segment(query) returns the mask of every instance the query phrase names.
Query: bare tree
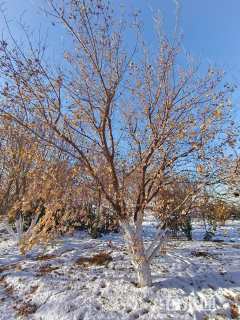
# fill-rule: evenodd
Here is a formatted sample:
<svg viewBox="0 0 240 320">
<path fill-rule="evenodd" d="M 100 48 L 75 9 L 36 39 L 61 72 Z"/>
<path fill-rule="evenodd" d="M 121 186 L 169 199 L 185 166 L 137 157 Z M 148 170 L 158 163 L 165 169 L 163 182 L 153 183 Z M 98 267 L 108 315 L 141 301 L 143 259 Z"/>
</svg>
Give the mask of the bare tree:
<svg viewBox="0 0 240 320">
<path fill-rule="evenodd" d="M 107 1 L 99 0 L 81 0 L 61 1 L 49 0 L 49 7 L 47 14 L 65 28 L 68 44 L 62 64 L 59 68 L 52 68 L 42 57 L 41 45 L 35 47 L 28 36 L 29 49 L 28 55 L 14 40 L 14 49 L 10 48 L 8 43 L 2 40 L 0 51 L 0 70 L 5 74 L 6 82 L 2 89 L 1 114 L 9 116 L 17 123 L 43 141 L 66 153 L 83 167 L 87 178 L 99 188 L 103 197 L 113 209 L 119 220 L 124 233 L 132 263 L 135 268 L 140 286 L 150 286 L 152 282 L 150 263 L 164 240 L 168 230 L 160 225 L 152 242 L 147 248 L 144 247 L 143 230 L 144 217 L 150 204 L 156 212 L 158 207 L 154 205 L 154 200 L 171 180 L 174 174 L 190 175 L 195 179 L 201 179 L 202 186 L 217 175 L 212 160 L 224 147 L 227 138 L 226 131 L 230 112 L 229 93 L 233 89 L 228 85 L 221 87 L 223 73 L 211 68 L 201 77 L 197 67 L 186 61 L 181 67 L 181 43 L 175 39 L 172 43 L 164 36 L 156 35 L 155 49 L 151 52 L 141 39 L 135 14 L 131 22 L 123 17 L 119 19 Z M 137 29 L 136 44 L 130 49 L 127 34 L 132 32 Z"/>
</svg>

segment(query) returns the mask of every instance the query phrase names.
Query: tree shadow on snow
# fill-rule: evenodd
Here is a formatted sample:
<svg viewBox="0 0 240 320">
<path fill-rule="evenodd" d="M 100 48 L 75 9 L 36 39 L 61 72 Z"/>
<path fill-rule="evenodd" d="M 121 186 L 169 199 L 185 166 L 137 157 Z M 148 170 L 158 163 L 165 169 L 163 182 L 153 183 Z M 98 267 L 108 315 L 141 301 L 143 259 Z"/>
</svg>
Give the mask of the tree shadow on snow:
<svg viewBox="0 0 240 320">
<path fill-rule="evenodd" d="M 185 291 L 186 293 L 190 293 L 194 291 L 199 291 L 203 289 L 209 289 L 216 290 L 219 288 L 236 288 L 240 286 L 240 271 L 231 271 L 233 272 L 228 272 L 224 274 L 221 274 L 217 272 L 211 272 L 207 273 L 207 272 L 197 274 L 193 276 L 185 277 L 187 276 L 179 276 L 171 277 L 155 282 L 154 285 L 158 288 L 164 288 L 181 289 Z M 155 277 L 159 280 L 158 276 Z"/>
</svg>

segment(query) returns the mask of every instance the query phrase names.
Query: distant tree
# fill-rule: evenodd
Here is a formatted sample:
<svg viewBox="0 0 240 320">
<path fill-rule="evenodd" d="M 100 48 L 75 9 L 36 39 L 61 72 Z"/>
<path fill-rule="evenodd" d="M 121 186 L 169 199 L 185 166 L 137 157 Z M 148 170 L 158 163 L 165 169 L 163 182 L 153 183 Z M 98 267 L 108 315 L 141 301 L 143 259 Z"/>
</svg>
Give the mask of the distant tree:
<svg viewBox="0 0 240 320">
<path fill-rule="evenodd" d="M 8 211 L 24 194 L 27 188 L 28 173 L 37 165 L 37 160 L 41 153 L 39 144 L 33 136 L 28 135 L 24 129 L 9 119 L 9 117 L 0 117 L 0 136 L 1 140 L 0 147 L 0 166 L 1 170 L 0 179 L 0 215 L 3 217 L 7 215 Z"/>
<path fill-rule="evenodd" d="M 186 177 L 178 175 L 172 175 L 172 181 L 169 180 L 167 185 L 163 186 L 156 197 L 154 201 L 155 216 L 165 225 L 165 228 L 169 228 L 174 234 L 181 232 L 185 233 L 185 234 L 189 240 L 192 240 L 192 227 L 191 220 L 195 217 L 196 213 L 196 206 L 198 202 L 202 195 L 202 184 L 197 185 L 197 182 L 189 181 Z"/>
<path fill-rule="evenodd" d="M 141 34 L 136 14 L 131 20 L 119 17 L 106 0 L 80 0 L 60 1 L 50 0 L 48 13 L 49 17 L 65 27 L 68 46 L 61 66 L 57 70 L 44 61 L 41 45 L 35 46 L 27 36 L 30 51 L 26 52 L 15 43 L 13 50 L 6 41 L 1 41 L 0 54 L 0 69 L 7 82 L 2 87 L 1 114 L 10 116 L 12 120 L 42 141 L 62 151 L 82 167 L 89 182 L 101 191 L 102 201 L 108 203 L 119 220 L 126 240 L 130 257 L 137 274 L 139 286 L 150 286 L 152 282 L 150 263 L 166 237 L 167 229 L 160 224 L 155 237 L 148 248 L 144 248 L 143 229 L 144 215 L 148 212 L 146 208 L 151 205 L 154 212 L 158 210 L 158 206 L 152 206 L 156 198 L 175 175 L 188 175 L 204 184 L 209 184 L 216 178 L 219 167 L 215 167 L 214 160 L 222 152 L 231 132 L 228 123 L 231 112 L 228 94 L 234 89 L 227 84 L 221 87 L 223 73 L 211 68 L 203 76 L 192 63 L 180 65 L 181 44 L 176 36 L 172 42 L 158 32 L 154 49 L 151 53 L 146 43 L 141 40 Z M 127 34 L 132 32 L 137 29 L 136 45 L 130 50 Z"/>
</svg>

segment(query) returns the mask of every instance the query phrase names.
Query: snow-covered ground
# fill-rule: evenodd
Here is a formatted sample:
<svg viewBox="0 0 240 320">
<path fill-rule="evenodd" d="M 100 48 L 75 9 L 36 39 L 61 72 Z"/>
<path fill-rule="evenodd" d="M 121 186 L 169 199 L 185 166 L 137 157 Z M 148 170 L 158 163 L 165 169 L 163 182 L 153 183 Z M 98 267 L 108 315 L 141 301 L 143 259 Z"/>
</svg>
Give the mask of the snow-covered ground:
<svg viewBox="0 0 240 320">
<path fill-rule="evenodd" d="M 0 223 L 0 320 L 21 319 L 50 320 L 114 320 L 123 319 L 127 320 L 190 319 L 240 319 L 239 313 L 240 297 L 240 222 L 229 221 L 225 226 L 220 228 L 215 239 L 225 241 L 221 242 L 206 242 L 200 240 L 203 234 L 202 228 L 198 225 L 194 231 L 194 241 L 172 240 L 167 243 L 167 255 L 161 254 L 153 260 L 152 267 L 154 282 L 154 287 L 139 289 L 135 283 L 135 275 L 120 234 L 111 234 L 98 239 L 92 239 L 84 233 L 77 233 L 71 237 L 66 237 L 58 240 L 44 250 L 40 248 L 36 249 L 25 257 L 19 255 L 18 249 Z M 114 260 L 107 266 L 81 266 L 76 263 L 78 258 L 92 256 L 100 251 L 110 252 Z M 148 223 L 145 230 L 147 239 L 151 238 L 152 225 Z"/>
</svg>

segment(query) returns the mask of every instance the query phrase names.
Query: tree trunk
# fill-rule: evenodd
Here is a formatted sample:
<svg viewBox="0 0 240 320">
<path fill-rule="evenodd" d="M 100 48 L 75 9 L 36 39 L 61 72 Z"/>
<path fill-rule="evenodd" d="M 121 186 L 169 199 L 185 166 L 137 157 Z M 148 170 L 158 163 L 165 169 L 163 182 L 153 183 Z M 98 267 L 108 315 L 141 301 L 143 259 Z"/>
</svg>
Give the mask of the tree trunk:
<svg viewBox="0 0 240 320">
<path fill-rule="evenodd" d="M 145 256 L 143 260 L 138 259 L 137 264 L 135 260 L 134 266 L 137 274 L 137 278 L 139 287 L 147 287 L 152 286 L 152 276 L 151 274 L 150 263 L 146 260 Z"/>
<path fill-rule="evenodd" d="M 131 258 L 131 261 L 137 274 L 137 279 L 139 287 L 144 287 L 153 285 L 152 284 L 152 278 L 150 266 L 150 263 L 145 254 L 145 250 L 141 232 L 142 231 L 138 232 L 137 231 L 132 229 L 129 225 L 125 225 L 124 228 L 126 241 L 127 241 L 128 250 Z"/>
</svg>

